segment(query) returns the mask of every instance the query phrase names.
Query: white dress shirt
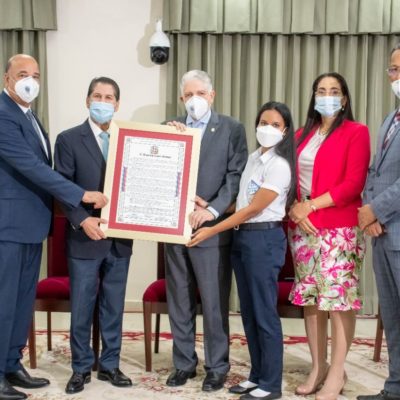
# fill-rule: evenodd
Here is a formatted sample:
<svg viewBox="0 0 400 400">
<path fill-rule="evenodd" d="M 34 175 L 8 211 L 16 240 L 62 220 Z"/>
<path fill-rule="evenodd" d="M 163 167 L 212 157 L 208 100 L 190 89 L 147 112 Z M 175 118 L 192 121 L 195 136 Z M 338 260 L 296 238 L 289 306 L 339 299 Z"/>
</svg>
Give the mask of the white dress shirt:
<svg viewBox="0 0 400 400">
<path fill-rule="evenodd" d="M 240 188 L 236 204 L 236 211 L 248 206 L 251 202 L 256 192 L 261 188 L 268 189 L 277 193 L 278 195 L 271 204 L 254 217 L 245 222 L 250 223 L 276 221 L 281 221 L 285 215 L 285 211 L 287 196 L 290 186 L 291 176 L 291 172 L 289 164 L 285 159 L 275 153 L 274 149 L 271 149 L 262 154 L 260 148 L 248 156 L 249 157 L 246 166 L 242 174 L 240 182 Z"/>
</svg>

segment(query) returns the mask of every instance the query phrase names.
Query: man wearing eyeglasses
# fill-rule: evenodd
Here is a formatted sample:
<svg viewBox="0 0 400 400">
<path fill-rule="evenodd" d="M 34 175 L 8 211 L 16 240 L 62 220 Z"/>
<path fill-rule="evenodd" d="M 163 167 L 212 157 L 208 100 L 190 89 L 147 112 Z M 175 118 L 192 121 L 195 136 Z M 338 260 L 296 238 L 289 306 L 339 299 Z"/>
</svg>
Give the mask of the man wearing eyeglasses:
<svg viewBox="0 0 400 400">
<path fill-rule="evenodd" d="M 381 313 L 387 342 L 389 357 L 389 377 L 385 380 L 384 388 L 379 394 L 358 396 L 357 400 L 400 400 L 400 203 L 399 199 L 400 193 L 400 109 L 396 109 L 387 116 L 382 125 L 379 132 L 377 149 L 374 161 L 370 168 L 364 193 L 364 205 L 359 211 L 359 226 L 372 238 L 373 252 L 373 265 L 376 278 Z M 398 43 L 391 52 L 390 66 L 387 70 L 394 94 L 400 99 L 400 43 Z"/>
</svg>

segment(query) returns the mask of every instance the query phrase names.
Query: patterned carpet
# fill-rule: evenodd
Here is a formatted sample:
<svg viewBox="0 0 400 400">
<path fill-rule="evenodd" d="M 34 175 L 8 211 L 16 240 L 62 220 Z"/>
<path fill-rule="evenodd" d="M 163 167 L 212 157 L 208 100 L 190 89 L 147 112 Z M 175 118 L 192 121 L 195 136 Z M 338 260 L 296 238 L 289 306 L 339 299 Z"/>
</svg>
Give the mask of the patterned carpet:
<svg viewBox="0 0 400 400">
<path fill-rule="evenodd" d="M 53 334 L 53 351 L 47 352 L 45 333 L 40 330 L 37 334 L 37 346 L 38 370 L 29 370 L 33 375 L 46 377 L 51 380 L 51 385 L 46 388 L 28 391 L 30 400 L 56 400 L 61 399 L 78 400 L 89 399 L 120 400 L 126 399 L 133 400 L 164 399 L 170 400 L 237 399 L 239 397 L 228 393 L 227 388 L 246 378 L 249 370 L 249 362 L 245 337 L 241 334 L 232 334 L 231 339 L 231 369 L 224 389 L 212 394 L 207 394 L 201 391 L 201 384 L 205 374 L 201 364 L 197 369 L 198 375 L 183 387 L 171 388 L 165 385 L 165 381 L 172 369 L 171 354 L 171 335 L 163 332 L 160 342 L 160 353 L 153 355 L 153 372 L 145 372 L 143 334 L 138 332 L 128 332 L 124 333 L 121 363 L 121 370 L 133 379 L 134 386 L 126 389 L 116 388 L 107 382 L 98 381 L 93 373 L 91 383 L 85 386 L 85 390 L 77 395 L 68 395 L 63 391 L 71 373 L 68 332 L 57 332 Z M 380 391 L 387 373 L 387 355 L 385 346 L 382 353 L 382 361 L 378 363 L 372 362 L 373 341 L 368 339 L 355 339 L 346 366 L 349 380 L 340 399 L 355 399 L 358 394 L 370 394 Z M 310 366 L 310 356 L 305 337 L 285 337 L 285 345 L 283 399 L 306 399 L 293 394 L 295 386 L 303 381 Z M 199 357 L 203 357 L 202 335 L 198 335 L 196 344 Z M 25 367 L 29 367 L 29 359 L 27 353 L 24 359 Z"/>
</svg>

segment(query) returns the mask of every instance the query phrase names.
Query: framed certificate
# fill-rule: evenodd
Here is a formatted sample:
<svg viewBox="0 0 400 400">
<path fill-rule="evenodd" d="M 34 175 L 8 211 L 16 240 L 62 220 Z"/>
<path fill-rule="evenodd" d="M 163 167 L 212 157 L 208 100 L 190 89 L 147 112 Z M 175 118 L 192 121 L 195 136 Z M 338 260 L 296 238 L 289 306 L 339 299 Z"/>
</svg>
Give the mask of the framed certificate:
<svg viewBox="0 0 400 400">
<path fill-rule="evenodd" d="M 102 210 L 101 217 L 109 221 L 101 227 L 107 236 L 112 237 L 148 240 L 183 244 L 189 241 L 192 230 L 188 222 L 188 215 L 193 211 L 199 159 L 201 130 L 188 128 L 183 132 L 179 132 L 175 127 L 131 122 L 113 121 L 110 126 L 110 141 L 105 181 L 104 192 L 110 201 Z"/>
</svg>

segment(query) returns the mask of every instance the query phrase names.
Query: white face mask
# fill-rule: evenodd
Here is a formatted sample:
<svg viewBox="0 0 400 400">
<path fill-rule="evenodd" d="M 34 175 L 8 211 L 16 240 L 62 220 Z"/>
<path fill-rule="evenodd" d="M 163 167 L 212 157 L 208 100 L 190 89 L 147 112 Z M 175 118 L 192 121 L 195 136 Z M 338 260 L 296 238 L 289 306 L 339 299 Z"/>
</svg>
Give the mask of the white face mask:
<svg viewBox="0 0 400 400">
<path fill-rule="evenodd" d="M 399 80 L 393 81 L 391 84 L 392 90 L 398 99 L 399 97 L 400 99 L 400 78 Z"/>
<path fill-rule="evenodd" d="M 30 103 L 38 96 L 40 88 L 39 83 L 31 76 L 30 76 L 17 81 L 16 80 L 15 88 L 15 92 L 24 102 L 29 103 Z"/>
<path fill-rule="evenodd" d="M 209 111 L 210 107 L 206 99 L 202 97 L 198 96 L 193 96 L 188 100 L 186 101 L 185 106 L 187 112 L 193 119 L 197 121 L 199 120 Z"/>
<path fill-rule="evenodd" d="M 268 148 L 274 146 L 280 142 L 283 138 L 283 132 L 276 128 L 270 125 L 265 125 L 267 126 L 261 126 L 257 127 L 256 131 L 256 135 L 257 139 L 261 146 Z"/>
</svg>

